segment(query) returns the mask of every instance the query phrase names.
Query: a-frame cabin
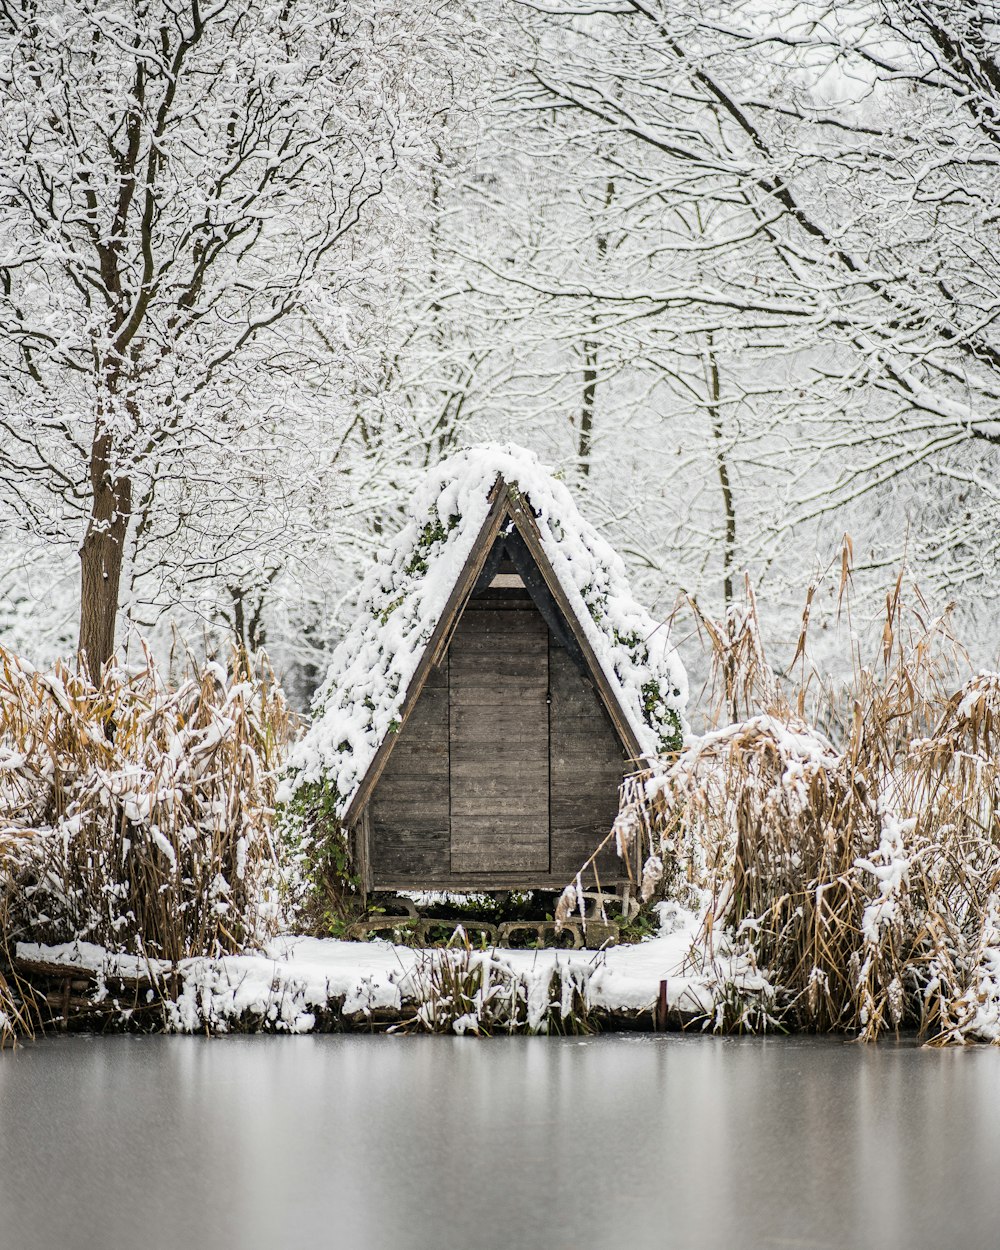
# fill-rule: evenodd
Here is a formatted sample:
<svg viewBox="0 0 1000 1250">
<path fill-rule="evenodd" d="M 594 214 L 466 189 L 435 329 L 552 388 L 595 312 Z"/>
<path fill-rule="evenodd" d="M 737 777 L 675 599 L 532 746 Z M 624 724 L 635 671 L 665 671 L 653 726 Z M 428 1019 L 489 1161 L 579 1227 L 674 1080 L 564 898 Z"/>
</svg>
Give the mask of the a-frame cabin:
<svg viewBox="0 0 1000 1250">
<path fill-rule="evenodd" d="M 497 482 L 493 507 L 417 675 L 399 731 L 389 737 L 344 818 L 349 827 L 358 826 L 357 862 L 367 862 L 369 888 L 399 890 L 419 888 L 457 891 L 564 886 L 608 832 L 618 809 L 618 788 L 625 770 L 642 752 L 615 699 L 541 549 L 534 520 L 504 480 Z M 597 867 L 611 885 L 626 868 L 611 851 Z"/>
<path fill-rule="evenodd" d="M 677 659 L 660 644 L 658 669 L 634 624 L 639 609 L 630 601 L 609 615 L 634 627 L 625 640 L 600 614 L 609 612 L 607 587 L 588 605 L 580 590 L 581 565 L 593 559 L 595 582 L 616 558 L 595 535 L 566 554 L 558 546 L 550 499 L 537 516 L 521 472 L 514 481 L 503 450 L 499 463 L 486 490 L 485 513 L 447 574 L 451 591 L 413 654 L 405 690 L 397 696 L 387 730 L 367 732 L 359 746 L 343 713 L 351 708 L 350 673 L 367 687 L 368 675 L 355 661 L 333 674 L 324 696 L 340 714 L 325 741 L 341 734 L 339 768 L 326 774 L 343 778 L 345 757 L 355 756 L 339 816 L 363 890 L 476 892 L 518 889 L 562 889 L 608 833 L 618 810 L 618 787 L 625 771 L 664 742 L 663 726 L 679 735 L 685 682 Z M 623 862 L 610 848 L 596 863 L 602 886 L 611 887 L 636 879 L 637 865 Z M 384 575 L 371 599 L 372 617 L 388 626 L 404 595 Z M 642 714 L 653 671 L 661 724 L 658 738 Z M 424 558 L 411 556 L 396 580 L 426 573 Z M 570 521 L 584 526 L 560 483 L 552 483 Z M 638 621 L 655 633 L 656 624 L 644 616 Z M 614 646 L 604 647 L 606 630 L 614 634 Z M 634 665 L 623 683 L 618 670 Z M 379 635 L 369 627 L 367 646 Z M 353 651 L 364 653 L 360 635 Z M 366 706 L 378 700 L 365 693 Z"/>
</svg>

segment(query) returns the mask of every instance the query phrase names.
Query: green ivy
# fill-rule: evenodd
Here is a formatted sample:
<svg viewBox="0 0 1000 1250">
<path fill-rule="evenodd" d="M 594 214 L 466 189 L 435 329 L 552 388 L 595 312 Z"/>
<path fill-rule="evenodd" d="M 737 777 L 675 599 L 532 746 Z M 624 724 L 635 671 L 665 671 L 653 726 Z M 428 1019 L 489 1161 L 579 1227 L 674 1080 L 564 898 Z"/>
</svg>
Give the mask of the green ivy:
<svg viewBox="0 0 1000 1250">
<path fill-rule="evenodd" d="M 634 631 L 632 633 L 621 635 L 617 629 L 613 629 L 613 638 L 615 643 L 628 649 L 631 657 L 634 661 L 638 659 L 640 650 L 645 650 L 644 641 L 640 635 Z"/>
<path fill-rule="evenodd" d="M 335 787 L 322 781 L 301 786 L 290 801 L 278 813 L 279 827 L 304 848 L 304 875 L 306 886 L 304 905 L 306 917 L 317 932 L 333 936 L 341 931 L 352 909 L 352 904 L 359 892 L 361 883 L 353 864 L 347 833 L 340 821 L 337 810 L 342 799 Z"/>
<path fill-rule="evenodd" d="M 592 583 L 582 588 L 581 595 L 595 624 L 603 630 L 607 611 L 608 594 L 606 590 L 596 594 Z"/>
<path fill-rule="evenodd" d="M 647 722 L 657 731 L 660 750 L 664 752 L 679 751 L 683 745 L 683 736 L 680 717 L 676 710 L 666 705 L 663 699 L 658 679 L 650 679 L 642 685 L 641 692 L 643 709 Z"/>
<path fill-rule="evenodd" d="M 447 526 L 438 517 L 426 523 L 421 532 L 409 561 L 403 570 L 408 576 L 421 575 L 427 572 L 429 567 L 428 558 L 433 548 L 446 540 L 448 535 L 458 524 L 461 518 L 457 513 L 449 516 Z"/>
<path fill-rule="evenodd" d="M 660 748 L 662 752 L 679 752 L 683 746 L 683 734 L 680 716 L 674 709 L 668 709 L 659 730 Z"/>
<path fill-rule="evenodd" d="M 385 625 L 391 616 L 405 601 L 405 595 L 401 594 L 394 599 L 384 608 L 377 614 L 380 624 Z"/>
</svg>

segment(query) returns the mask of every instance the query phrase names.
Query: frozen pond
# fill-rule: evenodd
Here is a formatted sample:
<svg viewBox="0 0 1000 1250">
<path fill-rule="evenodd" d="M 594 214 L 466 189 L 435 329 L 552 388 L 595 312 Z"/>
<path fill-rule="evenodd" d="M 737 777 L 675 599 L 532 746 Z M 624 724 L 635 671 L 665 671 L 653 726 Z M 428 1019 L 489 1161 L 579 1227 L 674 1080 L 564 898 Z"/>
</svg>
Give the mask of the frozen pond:
<svg viewBox="0 0 1000 1250">
<path fill-rule="evenodd" d="M 865 1047 L 828 1041 L 640 1036 L 579 1040 L 353 1037 L 59 1038 L 0 1055 L 0 1247 L 4 1250 L 75 1250 L 340 1247 L 469 1250 L 599 1247 L 726 1247 L 951 1248 L 1000 1245 L 1000 1050 L 928 1051 L 909 1046 Z"/>
</svg>

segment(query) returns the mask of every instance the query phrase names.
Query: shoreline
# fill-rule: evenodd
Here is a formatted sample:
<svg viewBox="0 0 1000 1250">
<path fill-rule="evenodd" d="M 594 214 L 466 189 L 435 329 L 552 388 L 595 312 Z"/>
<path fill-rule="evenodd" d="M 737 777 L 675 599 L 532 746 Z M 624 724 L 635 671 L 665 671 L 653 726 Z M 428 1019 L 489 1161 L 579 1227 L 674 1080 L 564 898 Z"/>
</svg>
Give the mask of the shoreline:
<svg viewBox="0 0 1000 1250">
<path fill-rule="evenodd" d="M 711 1019 L 715 998 L 704 981 L 682 973 L 691 934 L 682 931 L 634 945 L 599 950 L 424 948 L 401 947 L 382 940 L 359 942 L 301 937 L 278 937 L 260 953 L 186 959 L 176 964 L 113 953 L 83 942 L 52 946 L 18 943 L 10 978 L 42 1032 L 286 1033 L 399 1031 L 412 1032 L 529 1033 L 675 1031 Z M 472 978 L 465 1010 L 442 1011 L 437 975 L 460 966 L 461 975 Z M 496 1005 L 507 1008 L 501 1024 Z"/>
</svg>

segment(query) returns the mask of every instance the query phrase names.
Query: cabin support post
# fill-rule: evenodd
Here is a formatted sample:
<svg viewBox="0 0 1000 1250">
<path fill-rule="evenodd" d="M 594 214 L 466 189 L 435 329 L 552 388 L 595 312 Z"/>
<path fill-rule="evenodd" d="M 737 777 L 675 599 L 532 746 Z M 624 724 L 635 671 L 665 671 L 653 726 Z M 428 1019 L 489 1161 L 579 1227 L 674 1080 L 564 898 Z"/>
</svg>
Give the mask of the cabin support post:
<svg viewBox="0 0 1000 1250">
<path fill-rule="evenodd" d="M 364 906 L 372 889 L 372 879 L 370 845 L 370 824 L 369 807 L 366 803 L 353 830 L 353 843 L 352 850 L 356 872 L 358 878 L 360 899 Z"/>
<path fill-rule="evenodd" d="M 621 908 L 622 918 L 624 922 L 628 922 L 639 910 L 638 904 L 633 900 L 632 893 L 633 887 L 631 882 L 624 882 L 621 887 Z"/>
</svg>

